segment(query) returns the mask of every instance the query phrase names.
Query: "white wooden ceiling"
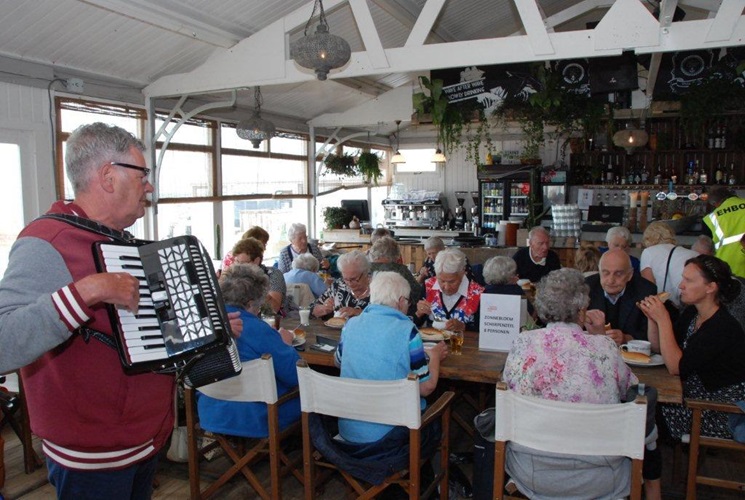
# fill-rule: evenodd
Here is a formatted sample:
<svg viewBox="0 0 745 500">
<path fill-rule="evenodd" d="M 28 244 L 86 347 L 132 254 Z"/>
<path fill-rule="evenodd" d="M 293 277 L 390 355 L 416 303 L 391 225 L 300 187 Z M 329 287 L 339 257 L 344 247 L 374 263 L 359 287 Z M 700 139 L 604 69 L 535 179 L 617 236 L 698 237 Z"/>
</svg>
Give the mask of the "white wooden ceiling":
<svg viewBox="0 0 745 500">
<path fill-rule="evenodd" d="M 0 2 L 0 80 L 19 81 L 45 87 L 55 78 L 82 77 L 88 94 L 116 98 L 131 89 L 155 97 L 197 94 L 203 99 L 225 98 L 225 89 L 238 88 L 238 108 L 245 111 L 253 106 L 253 86 L 262 85 L 265 113 L 303 123 L 324 114 L 346 112 L 394 88 L 411 85 L 429 69 L 477 64 L 610 55 L 626 49 L 655 53 L 679 49 L 739 45 L 745 37 L 744 0 L 662 0 L 660 23 L 651 16 L 657 0 L 376 0 L 324 0 L 331 32 L 348 40 L 354 53 L 350 63 L 321 82 L 289 60 L 289 42 L 301 36 L 313 4 L 311 0 L 4 0 Z M 686 11 L 685 21 L 672 23 L 669 18 L 677 5 Z M 585 23 L 603 20 L 603 29 L 585 30 Z"/>
</svg>

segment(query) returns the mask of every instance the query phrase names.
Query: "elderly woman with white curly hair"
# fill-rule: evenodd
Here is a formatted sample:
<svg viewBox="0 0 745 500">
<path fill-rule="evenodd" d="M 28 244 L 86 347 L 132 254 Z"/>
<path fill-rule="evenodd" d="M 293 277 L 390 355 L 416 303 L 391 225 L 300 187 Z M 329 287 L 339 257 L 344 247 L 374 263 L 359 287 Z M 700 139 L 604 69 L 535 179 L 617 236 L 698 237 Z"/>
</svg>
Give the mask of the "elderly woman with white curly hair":
<svg viewBox="0 0 745 500">
<path fill-rule="evenodd" d="M 334 315 L 341 316 L 347 318 L 359 315 L 368 304 L 370 299 L 370 264 L 364 253 L 359 250 L 355 250 L 341 255 L 337 261 L 337 266 L 341 274 L 341 278 L 336 279 L 330 286 L 327 291 L 318 298 L 312 305 L 312 313 L 315 317 L 326 319 Z"/>
<path fill-rule="evenodd" d="M 608 247 L 600 247 L 599 249 L 601 253 L 618 248 L 628 253 L 633 243 L 632 236 L 628 228 L 621 226 L 614 226 L 607 231 L 605 239 Z M 640 262 L 638 258 L 632 255 L 629 255 L 632 267 L 635 272 L 640 272 Z"/>
<path fill-rule="evenodd" d="M 281 250 L 278 261 L 278 267 L 281 273 L 289 272 L 292 268 L 292 262 L 298 255 L 310 253 L 317 258 L 322 269 L 328 269 L 329 263 L 322 255 L 320 249 L 315 245 L 308 242 L 307 229 L 305 225 L 301 223 L 294 223 L 288 228 L 287 235 L 291 244 Z"/>
<path fill-rule="evenodd" d="M 626 399 L 627 391 L 639 381 L 623 361 L 615 343 L 607 336 L 587 334 L 582 326 L 589 301 L 588 288 L 581 273 L 575 269 L 566 268 L 553 271 L 538 283 L 535 301 L 535 307 L 539 316 L 548 325 L 542 329 L 523 332 L 515 339 L 505 365 L 503 379 L 512 391 L 525 395 L 559 401 L 601 404 L 614 404 Z M 625 496 L 628 490 L 630 467 L 625 457 L 546 456 L 533 449 L 510 444 L 507 455 L 507 471 L 522 493 L 530 497 L 567 497 L 617 498 Z"/>
<path fill-rule="evenodd" d="M 439 252 L 435 259 L 435 266 L 436 276 L 428 279 L 425 283 L 425 299 L 418 301 L 414 321 L 420 325 L 427 321 L 446 321 L 445 329 L 453 331 L 478 330 L 480 297 L 484 288 L 475 281 L 466 277 L 466 257 L 459 249 L 449 248 Z"/>
</svg>

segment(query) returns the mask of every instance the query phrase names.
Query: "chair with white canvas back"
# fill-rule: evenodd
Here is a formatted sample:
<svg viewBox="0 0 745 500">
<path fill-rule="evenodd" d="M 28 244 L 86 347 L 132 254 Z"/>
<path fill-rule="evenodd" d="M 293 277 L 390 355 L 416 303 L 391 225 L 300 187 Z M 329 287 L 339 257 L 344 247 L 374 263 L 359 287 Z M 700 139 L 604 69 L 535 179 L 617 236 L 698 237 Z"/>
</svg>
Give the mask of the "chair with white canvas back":
<svg viewBox="0 0 745 500">
<path fill-rule="evenodd" d="M 495 451 L 494 498 L 500 500 L 504 498 L 515 498 L 504 495 L 505 468 L 508 442 L 546 453 L 592 456 L 624 456 L 631 459 L 630 499 L 637 500 L 641 498 L 643 461 L 645 445 L 646 421 L 646 396 L 638 396 L 634 402 L 615 404 L 594 404 L 557 401 L 521 395 L 509 390 L 505 383 L 501 382 L 497 384 L 495 411 Z M 607 430 L 609 421 L 621 423 L 612 433 Z M 594 496 L 592 492 L 586 492 L 587 499 Z"/>
</svg>

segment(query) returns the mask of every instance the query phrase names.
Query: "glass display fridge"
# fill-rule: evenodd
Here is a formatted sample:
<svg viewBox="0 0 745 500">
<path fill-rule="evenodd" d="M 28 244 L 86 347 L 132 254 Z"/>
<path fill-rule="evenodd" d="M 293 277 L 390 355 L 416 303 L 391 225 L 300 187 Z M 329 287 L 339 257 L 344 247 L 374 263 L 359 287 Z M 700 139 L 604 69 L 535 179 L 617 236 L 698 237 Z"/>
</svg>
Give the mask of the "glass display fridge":
<svg viewBox="0 0 745 500">
<path fill-rule="evenodd" d="M 491 165 L 482 166 L 477 175 L 479 186 L 482 233 L 491 233 L 498 229 L 500 221 L 525 219 L 528 215 L 531 190 L 539 187 L 531 185 L 531 170 L 536 167 L 532 165 Z"/>
</svg>

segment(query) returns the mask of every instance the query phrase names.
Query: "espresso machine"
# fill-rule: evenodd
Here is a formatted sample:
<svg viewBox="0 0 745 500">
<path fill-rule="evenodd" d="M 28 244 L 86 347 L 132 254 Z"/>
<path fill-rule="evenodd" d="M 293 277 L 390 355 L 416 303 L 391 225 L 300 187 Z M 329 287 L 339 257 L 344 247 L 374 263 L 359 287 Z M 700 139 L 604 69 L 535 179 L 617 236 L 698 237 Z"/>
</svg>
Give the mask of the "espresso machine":
<svg viewBox="0 0 745 500">
<path fill-rule="evenodd" d="M 467 217 L 464 205 L 466 198 L 470 193 L 463 191 L 456 191 L 455 194 L 457 202 L 457 206 L 455 208 L 455 229 L 459 231 L 464 231 L 467 221 Z"/>
<path fill-rule="evenodd" d="M 472 228 L 474 236 L 480 236 L 480 230 L 479 207 L 479 191 L 473 191 L 469 193 L 473 202 L 473 206 L 470 208 Z"/>
</svg>

